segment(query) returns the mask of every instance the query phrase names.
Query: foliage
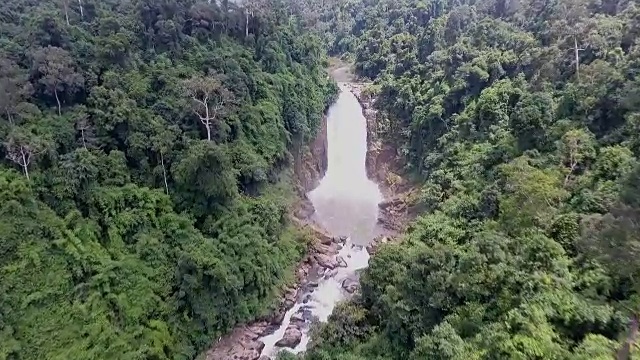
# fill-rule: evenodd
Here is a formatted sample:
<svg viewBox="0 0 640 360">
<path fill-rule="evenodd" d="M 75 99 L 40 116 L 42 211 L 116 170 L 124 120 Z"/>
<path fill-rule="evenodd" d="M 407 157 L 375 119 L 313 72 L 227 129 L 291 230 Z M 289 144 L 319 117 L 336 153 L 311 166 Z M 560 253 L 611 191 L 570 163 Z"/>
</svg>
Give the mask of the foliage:
<svg viewBox="0 0 640 360">
<path fill-rule="evenodd" d="M 0 140 L 0 359 L 191 359 L 232 327 L 267 313 L 307 247 L 307 239 L 287 222 L 287 207 L 293 195 L 288 173 L 289 160 L 317 132 L 323 112 L 337 94 L 324 69 L 325 62 L 318 38 L 300 27 L 301 14 L 286 1 L 274 0 L 236 4 L 194 0 L 116 0 L 48 1 L 10 0 L 0 4 Z M 245 7 L 260 8 L 249 15 Z"/>
<path fill-rule="evenodd" d="M 320 8 L 317 32 L 324 35 L 330 52 L 352 59 L 357 74 L 370 80 L 380 123 L 388 124 L 378 133 L 404 157 L 407 174 L 419 179 L 421 213 L 399 243 L 381 248 L 362 277 L 362 301 L 349 304 L 350 311 L 324 325 L 307 359 L 596 359 L 633 357 L 638 327 L 638 228 L 639 212 L 638 122 L 640 110 L 638 79 L 640 9 L 633 1 L 595 1 L 355 0 L 335 2 Z M 352 314 L 367 314 L 366 320 L 353 329 Z M 345 336 L 336 342 L 335 334 L 359 334 L 364 336 Z"/>
</svg>

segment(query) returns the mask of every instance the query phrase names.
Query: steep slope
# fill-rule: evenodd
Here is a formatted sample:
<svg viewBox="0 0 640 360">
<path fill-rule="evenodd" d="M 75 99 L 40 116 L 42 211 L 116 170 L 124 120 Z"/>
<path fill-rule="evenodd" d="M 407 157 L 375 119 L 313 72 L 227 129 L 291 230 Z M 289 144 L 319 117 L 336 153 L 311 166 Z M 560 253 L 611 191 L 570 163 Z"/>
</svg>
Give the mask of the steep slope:
<svg viewBox="0 0 640 360">
<path fill-rule="evenodd" d="M 307 249 L 308 239 L 288 223 L 289 204 L 295 197 L 290 166 L 317 133 L 324 111 L 337 92 L 326 73 L 319 40 L 300 29 L 297 13 L 284 1 L 245 2 L 242 6 L 231 3 L 189 0 L 110 0 L 48 1 L 6 0 L 0 7 L 0 210 L 0 359 L 191 359 L 234 326 L 269 312 Z"/>
<path fill-rule="evenodd" d="M 395 142 L 409 172 L 420 179 L 422 215 L 410 227 L 400 244 L 382 246 L 362 278 L 362 296 L 335 313 L 330 323 L 318 329 L 314 348 L 305 357 L 309 359 L 609 359 L 618 351 L 618 359 L 626 359 L 636 340 L 640 262 L 636 258 L 638 209 L 637 194 L 639 139 L 636 129 L 639 116 L 638 77 L 640 10 L 632 1 L 472 1 L 407 0 L 401 1 L 363 1 L 340 2 L 324 9 L 320 29 L 334 29 L 329 42 L 333 51 L 353 58 L 358 75 L 371 78 L 376 107 L 383 123 L 381 136 Z"/>
</svg>

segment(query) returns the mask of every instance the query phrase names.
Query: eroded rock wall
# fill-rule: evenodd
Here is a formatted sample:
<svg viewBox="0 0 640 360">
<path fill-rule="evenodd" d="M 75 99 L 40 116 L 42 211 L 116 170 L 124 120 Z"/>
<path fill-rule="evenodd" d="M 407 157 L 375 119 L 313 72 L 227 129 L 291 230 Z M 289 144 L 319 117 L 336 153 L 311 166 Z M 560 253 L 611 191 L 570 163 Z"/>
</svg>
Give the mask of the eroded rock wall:
<svg viewBox="0 0 640 360">
<path fill-rule="evenodd" d="M 352 83 L 350 87 L 362 107 L 363 114 L 367 122 L 367 147 L 366 168 L 368 177 L 378 184 L 384 196 L 384 201 L 379 204 L 379 216 L 378 223 L 392 234 L 402 232 L 404 228 L 415 215 L 412 205 L 416 194 L 411 184 L 403 177 L 405 160 L 398 154 L 398 142 L 393 139 L 385 138 L 381 125 L 382 115 L 374 108 L 375 98 L 366 93 L 366 84 L 358 83 Z"/>
</svg>

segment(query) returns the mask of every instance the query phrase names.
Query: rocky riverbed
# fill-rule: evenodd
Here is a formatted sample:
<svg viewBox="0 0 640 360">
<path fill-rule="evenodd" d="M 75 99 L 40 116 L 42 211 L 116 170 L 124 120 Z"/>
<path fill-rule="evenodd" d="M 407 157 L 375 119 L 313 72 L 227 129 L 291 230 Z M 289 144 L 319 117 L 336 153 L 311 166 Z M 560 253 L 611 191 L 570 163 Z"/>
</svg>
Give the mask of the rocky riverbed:
<svg viewBox="0 0 640 360">
<path fill-rule="evenodd" d="M 299 344 L 303 336 L 301 327 L 313 321 L 311 312 L 304 308 L 305 298 L 318 287 L 318 281 L 324 277 L 330 277 L 339 267 L 346 267 L 346 261 L 337 255 L 346 242 L 347 237 L 331 237 L 315 225 L 311 224 L 303 224 L 301 220 L 295 220 L 300 221 L 299 225 L 312 233 L 316 240 L 309 253 L 300 264 L 297 271 L 297 283 L 286 290 L 283 298 L 277 311 L 271 317 L 256 322 L 250 325 L 237 328 L 230 334 L 219 340 L 206 354 L 206 360 L 259 360 L 265 344 L 259 339 L 271 334 L 282 325 L 288 311 L 295 311 L 291 314 L 289 324 L 284 332 L 284 336 L 276 342 L 276 346 L 293 348 Z M 349 282 L 344 285 L 347 291 L 355 291 L 353 282 Z M 296 308 L 296 304 L 303 304 Z"/>
</svg>

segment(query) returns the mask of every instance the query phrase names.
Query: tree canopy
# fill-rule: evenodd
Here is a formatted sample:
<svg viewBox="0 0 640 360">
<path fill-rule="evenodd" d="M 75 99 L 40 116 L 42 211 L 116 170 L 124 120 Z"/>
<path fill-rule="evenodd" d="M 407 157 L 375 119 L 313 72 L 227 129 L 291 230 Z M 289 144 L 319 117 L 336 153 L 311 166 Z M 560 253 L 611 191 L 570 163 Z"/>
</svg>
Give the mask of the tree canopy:
<svg viewBox="0 0 640 360">
<path fill-rule="evenodd" d="M 357 75 L 371 80 L 379 121 L 386 122 L 381 137 L 395 145 L 408 173 L 417 177 L 421 191 L 418 208 L 425 209 L 398 243 L 383 246 L 362 276 L 362 295 L 333 315 L 328 324 L 321 326 L 306 358 L 310 360 L 491 359 L 629 359 L 636 346 L 640 305 L 638 298 L 638 177 L 640 173 L 637 122 L 640 114 L 638 86 L 640 10 L 634 1 L 536 1 L 414 0 L 386 1 L 335 1 L 323 7 L 316 27 L 333 53 L 353 60 Z"/>
<path fill-rule="evenodd" d="M 292 197 L 289 162 L 316 133 L 324 112 L 338 90 L 326 73 L 320 38 L 303 29 L 300 15 L 284 0 L 251 1 L 244 4 L 191 0 L 107 0 L 53 1 L 7 0 L 0 5 L 0 321 L 0 359 L 192 359 L 215 339 L 236 325 L 268 313 L 307 248 L 306 239 L 287 222 L 287 207 Z"/>
</svg>

